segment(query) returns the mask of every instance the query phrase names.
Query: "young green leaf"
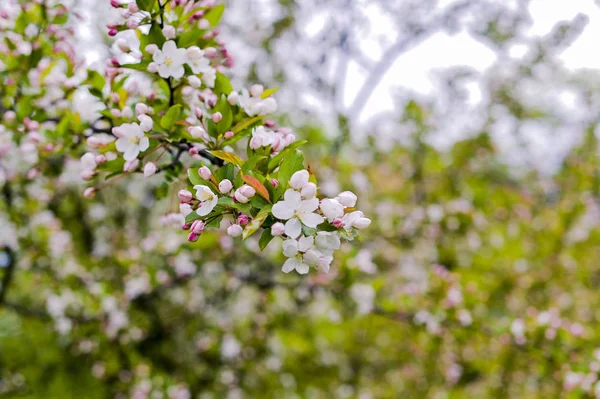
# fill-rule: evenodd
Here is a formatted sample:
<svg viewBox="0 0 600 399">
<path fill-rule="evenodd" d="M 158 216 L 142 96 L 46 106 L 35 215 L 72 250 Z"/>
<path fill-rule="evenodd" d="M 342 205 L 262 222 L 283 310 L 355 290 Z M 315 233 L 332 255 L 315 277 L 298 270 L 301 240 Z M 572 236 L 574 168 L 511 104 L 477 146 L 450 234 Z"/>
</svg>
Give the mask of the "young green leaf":
<svg viewBox="0 0 600 399">
<path fill-rule="evenodd" d="M 267 205 L 255 216 L 251 222 L 247 224 L 243 231 L 242 238 L 244 240 L 246 239 L 256 232 L 265 221 L 268 217 L 270 215 L 271 207 L 270 205 Z"/>
<path fill-rule="evenodd" d="M 181 110 L 182 106 L 180 104 L 176 104 L 170 108 L 160 120 L 160 126 L 169 132 L 180 118 L 181 116 Z"/>
<path fill-rule="evenodd" d="M 215 151 L 210 151 L 211 154 L 220 159 L 226 162 L 228 162 L 240 167 L 243 165 L 243 161 L 238 157 L 234 154 L 229 152 L 218 150 L 213 150 Z"/>
</svg>

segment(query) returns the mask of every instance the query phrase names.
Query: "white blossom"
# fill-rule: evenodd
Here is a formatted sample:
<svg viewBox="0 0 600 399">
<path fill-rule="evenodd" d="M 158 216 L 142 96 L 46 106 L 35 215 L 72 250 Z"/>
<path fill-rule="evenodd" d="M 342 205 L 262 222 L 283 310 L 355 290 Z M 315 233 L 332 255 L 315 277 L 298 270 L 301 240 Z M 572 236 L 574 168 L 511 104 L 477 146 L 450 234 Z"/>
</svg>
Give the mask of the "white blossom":
<svg viewBox="0 0 600 399">
<path fill-rule="evenodd" d="M 200 216 L 205 216 L 209 214 L 214 208 L 218 202 L 218 196 L 213 193 L 211 189 L 207 186 L 203 185 L 197 185 L 193 187 L 196 191 L 196 198 L 201 202 L 196 212 Z"/>
<path fill-rule="evenodd" d="M 141 127 L 136 123 L 132 123 L 130 124 L 124 124 L 118 127 L 117 132 L 118 138 L 116 142 L 116 147 L 117 151 L 124 153 L 123 158 L 127 161 L 135 159 L 139 153 L 147 150 L 149 146 L 149 139 L 145 136 Z"/>
<path fill-rule="evenodd" d="M 185 49 L 177 48 L 176 42 L 170 40 L 165 42 L 161 50 L 156 51 L 153 56 L 153 60 L 156 64 L 159 75 L 163 78 L 173 77 L 177 79 L 181 78 L 185 72 L 183 65 L 187 60 L 187 53 Z"/>
<path fill-rule="evenodd" d="M 273 205 L 272 212 L 275 217 L 282 220 L 288 220 L 285 224 L 285 234 L 292 238 L 297 238 L 301 232 L 303 224 L 311 228 L 315 228 L 324 221 L 323 217 L 313 212 L 319 207 L 319 202 L 317 198 L 302 200 L 300 193 L 292 189 L 288 189 L 284 194 L 284 200 L 280 201 Z"/>
</svg>

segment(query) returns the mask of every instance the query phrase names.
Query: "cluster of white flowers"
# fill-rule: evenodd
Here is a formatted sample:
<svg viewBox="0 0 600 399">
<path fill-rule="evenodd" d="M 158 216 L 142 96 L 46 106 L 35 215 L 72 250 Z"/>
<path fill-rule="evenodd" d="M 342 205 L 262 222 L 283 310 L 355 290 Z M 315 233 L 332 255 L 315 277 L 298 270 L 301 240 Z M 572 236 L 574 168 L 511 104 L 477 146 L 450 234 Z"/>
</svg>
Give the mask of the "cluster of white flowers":
<svg viewBox="0 0 600 399">
<path fill-rule="evenodd" d="M 272 236 L 280 236 L 285 235 L 287 238 L 282 245 L 284 255 L 289 259 L 283 264 L 283 271 L 287 273 L 294 270 L 301 274 L 307 274 L 311 265 L 321 271 L 328 272 L 333 258 L 333 252 L 341 247 L 340 236 L 349 239 L 353 238 L 352 229 L 365 229 L 372 222 L 359 211 L 345 212 L 356 205 L 357 196 L 347 190 L 334 199 L 324 199 L 320 201 L 316 198 L 317 186 L 309 180 L 310 176 L 308 170 L 302 170 L 293 174 L 289 183 L 290 187 L 284 194 L 284 199 L 274 204 L 272 210 L 273 216 L 286 223 L 278 222 L 271 227 Z M 317 231 L 318 227 L 325 223 L 334 231 Z M 341 234 L 338 230 L 343 228 L 347 234 Z"/>
<path fill-rule="evenodd" d="M 194 74 L 202 74 L 202 82 L 208 87 L 214 87 L 216 76 L 216 70 L 210 66 L 210 60 L 205 56 L 205 52 L 197 46 L 192 46 L 188 48 L 178 48 L 176 44 L 173 40 L 169 40 L 163 44 L 160 50 L 156 44 L 147 45 L 145 51 L 152 55 L 153 62 L 148 65 L 148 72 L 157 73 L 163 78 L 167 78 L 172 77 L 176 79 L 182 78 L 185 73 L 184 64 L 188 64 Z M 197 80 L 193 79 L 190 83 L 199 87 L 199 83 L 192 83 Z"/>
<path fill-rule="evenodd" d="M 237 104 L 244 109 L 247 115 L 252 116 L 258 116 L 256 115 L 264 116 L 273 113 L 277 110 L 277 101 L 272 97 L 268 96 L 264 99 L 263 97 L 265 93 L 263 85 L 253 85 L 249 91 L 243 88 L 241 96 L 236 92 L 232 92 L 228 97 L 229 102 L 233 104 Z"/>
<path fill-rule="evenodd" d="M 273 131 L 261 125 L 253 129 L 251 139 L 249 145 L 251 149 L 255 150 L 261 147 L 266 147 L 271 146 L 272 153 L 278 153 L 294 142 L 295 142 L 295 136 L 289 129 L 283 128 Z"/>
</svg>

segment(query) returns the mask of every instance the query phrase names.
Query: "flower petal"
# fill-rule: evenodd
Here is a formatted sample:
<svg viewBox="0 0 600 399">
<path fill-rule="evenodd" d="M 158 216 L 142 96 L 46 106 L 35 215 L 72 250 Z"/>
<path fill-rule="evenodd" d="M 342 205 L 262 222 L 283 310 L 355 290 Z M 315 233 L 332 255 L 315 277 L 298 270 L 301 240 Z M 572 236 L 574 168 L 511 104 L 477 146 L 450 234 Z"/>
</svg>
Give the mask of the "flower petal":
<svg viewBox="0 0 600 399">
<path fill-rule="evenodd" d="M 307 274 L 309 271 L 309 267 L 308 265 L 304 263 L 298 262 L 298 263 L 295 268 L 298 273 L 301 274 Z"/>
<path fill-rule="evenodd" d="M 311 198 L 313 199 L 305 200 L 301 201 L 298 208 L 299 211 L 309 213 L 315 211 L 319 206 L 319 200 L 316 198 Z"/>
<path fill-rule="evenodd" d="M 313 228 L 317 227 L 319 224 L 323 223 L 324 219 L 323 217 L 315 213 L 305 213 L 300 216 L 302 223 L 308 227 Z"/>
<path fill-rule="evenodd" d="M 294 239 L 287 239 L 289 240 L 285 240 L 282 244 L 282 247 L 284 256 L 288 257 L 288 258 L 297 256 L 298 250 L 298 243 L 299 242 Z"/>
<path fill-rule="evenodd" d="M 302 228 L 300 221 L 296 218 L 292 218 L 287 221 L 285 225 L 285 233 L 287 236 L 295 239 L 296 238 L 301 234 L 301 230 Z"/>
<path fill-rule="evenodd" d="M 294 210 L 287 201 L 281 201 L 272 206 L 272 214 L 277 218 L 283 220 L 287 220 L 293 217 L 294 213 Z"/>
<path fill-rule="evenodd" d="M 305 252 L 314 246 L 314 237 L 310 236 L 306 237 L 306 236 L 299 238 L 298 245 L 298 250 L 301 252 Z"/>
<path fill-rule="evenodd" d="M 288 189 L 284 194 L 284 200 L 290 204 L 290 205 L 294 210 L 298 208 L 302 200 L 301 195 L 300 193 L 292 189 Z"/>
<path fill-rule="evenodd" d="M 283 265 L 282 270 L 284 273 L 288 273 L 295 269 L 296 269 L 297 266 L 299 262 L 296 258 L 290 258 L 286 260 L 286 261 Z"/>
</svg>

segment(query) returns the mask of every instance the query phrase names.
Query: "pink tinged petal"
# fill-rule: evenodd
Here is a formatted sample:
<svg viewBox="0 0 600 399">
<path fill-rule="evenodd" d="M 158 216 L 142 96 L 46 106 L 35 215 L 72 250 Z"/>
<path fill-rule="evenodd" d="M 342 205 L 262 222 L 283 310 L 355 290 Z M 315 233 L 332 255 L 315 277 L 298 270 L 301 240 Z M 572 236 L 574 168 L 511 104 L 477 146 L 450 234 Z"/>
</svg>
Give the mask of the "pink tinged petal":
<svg viewBox="0 0 600 399">
<path fill-rule="evenodd" d="M 289 258 L 283 265 L 282 270 L 284 273 L 288 273 L 296 269 L 297 266 L 299 262 L 296 258 Z"/>
<path fill-rule="evenodd" d="M 281 201 L 277 203 L 272 207 L 272 214 L 277 218 L 283 220 L 287 220 L 294 216 L 294 210 L 287 201 Z"/>
<path fill-rule="evenodd" d="M 315 266 L 318 266 L 320 261 L 319 260 L 319 255 L 317 251 L 310 249 L 312 250 L 308 250 L 303 256 L 303 259 L 307 264 Z"/>
<path fill-rule="evenodd" d="M 125 152 L 127 149 L 129 144 L 128 138 L 124 137 L 121 137 L 117 139 L 116 143 L 116 147 L 117 151 L 121 152 Z"/>
<path fill-rule="evenodd" d="M 301 234 L 302 226 L 300 222 L 297 218 L 293 218 L 289 220 L 288 220 L 285 225 L 285 232 L 287 236 L 295 239 L 296 238 Z"/>
<path fill-rule="evenodd" d="M 127 149 L 124 153 L 123 157 L 126 161 L 130 161 L 136 158 L 139 153 L 139 148 L 136 146 L 132 146 L 128 148 Z"/>
<path fill-rule="evenodd" d="M 309 175 L 308 171 L 304 170 L 300 170 L 300 171 L 295 172 L 291 177 L 289 182 L 290 186 L 296 189 L 302 189 L 304 185 L 308 183 L 309 179 Z"/>
<path fill-rule="evenodd" d="M 184 75 L 185 71 L 183 66 L 180 66 L 172 72 L 172 76 L 176 79 L 180 79 Z"/>
<path fill-rule="evenodd" d="M 323 223 L 324 219 L 323 217 L 315 213 L 308 213 L 300 215 L 300 218 L 303 224 L 311 228 L 316 228 L 319 224 Z"/>
<path fill-rule="evenodd" d="M 307 213 L 315 211 L 319 206 L 319 200 L 316 198 L 312 198 L 312 199 L 301 201 L 299 205 L 298 210 L 302 212 L 307 212 Z"/>
<path fill-rule="evenodd" d="M 311 248 L 313 247 L 314 242 L 314 238 L 311 236 L 307 237 L 301 237 L 298 242 L 298 250 L 301 252 L 305 252 Z"/>
<path fill-rule="evenodd" d="M 153 61 L 157 63 L 158 64 L 163 64 L 166 58 L 166 57 L 163 52 L 159 51 L 153 55 Z"/>
<path fill-rule="evenodd" d="M 284 199 L 286 203 L 287 201 L 294 210 L 298 208 L 298 207 L 302 201 L 301 194 L 298 192 L 292 189 L 288 189 L 284 194 Z"/>
<path fill-rule="evenodd" d="M 205 216 L 209 214 L 213 209 L 215 205 L 214 202 L 210 201 L 201 202 L 196 212 L 199 216 Z"/>
<path fill-rule="evenodd" d="M 167 66 L 163 64 L 160 64 L 158 68 L 159 75 L 163 78 L 168 78 L 170 75 L 170 68 Z"/>
<path fill-rule="evenodd" d="M 143 137 L 142 139 L 141 137 L 139 144 L 139 148 L 141 152 L 146 151 L 149 147 L 149 141 L 148 137 Z"/>
<path fill-rule="evenodd" d="M 296 266 L 296 271 L 300 274 L 307 274 L 309 271 L 309 267 L 307 264 L 299 262 Z"/>
<path fill-rule="evenodd" d="M 298 241 L 290 239 L 288 239 L 282 243 L 282 247 L 284 256 L 288 257 L 288 258 L 297 256 L 298 250 Z"/>
<path fill-rule="evenodd" d="M 170 55 L 176 51 L 177 49 L 176 43 L 174 41 L 170 40 L 166 42 L 165 42 L 162 48 L 162 50 L 164 53 L 168 53 Z"/>
</svg>

